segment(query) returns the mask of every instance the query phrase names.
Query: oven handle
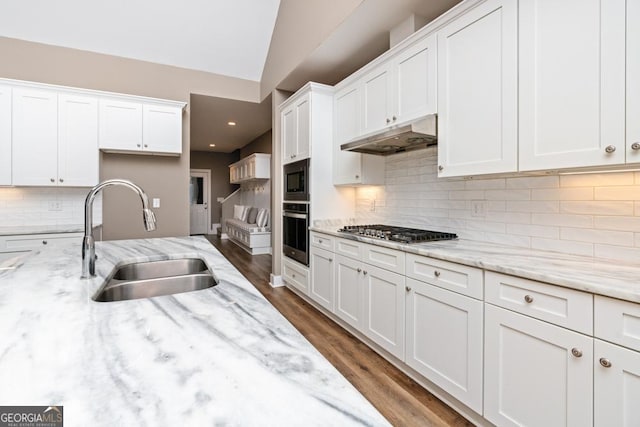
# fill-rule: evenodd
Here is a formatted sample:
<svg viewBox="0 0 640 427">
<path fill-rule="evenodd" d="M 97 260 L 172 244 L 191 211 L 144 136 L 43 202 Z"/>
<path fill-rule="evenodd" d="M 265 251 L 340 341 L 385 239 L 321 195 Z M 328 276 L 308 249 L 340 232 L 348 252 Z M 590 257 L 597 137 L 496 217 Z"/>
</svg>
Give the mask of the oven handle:
<svg viewBox="0 0 640 427">
<path fill-rule="evenodd" d="M 307 214 L 303 214 L 287 212 L 283 212 L 283 216 L 288 217 L 300 219 L 307 219 L 308 217 L 308 215 Z"/>
</svg>

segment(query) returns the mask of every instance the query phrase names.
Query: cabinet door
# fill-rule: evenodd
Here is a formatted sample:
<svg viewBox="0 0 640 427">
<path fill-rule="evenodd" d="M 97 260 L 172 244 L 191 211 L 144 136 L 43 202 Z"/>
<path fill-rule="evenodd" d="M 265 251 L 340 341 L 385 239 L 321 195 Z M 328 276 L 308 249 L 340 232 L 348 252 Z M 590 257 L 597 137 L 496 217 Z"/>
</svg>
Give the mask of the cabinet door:
<svg viewBox="0 0 640 427">
<path fill-rule="evenodd" d="M 297 144 L 296 111 L 292 105 L 290 107 L 282 111 L 281 115 L 282 127 L 283 155 L 283 164 L 293 162 L 296 151 Z"/>
<path fill-rule="evenodd" d="M 310 255 L 311 283 L 309 296 L 323 307 L 332 312 L 334 311 L 334 288 L 335 272 L 333 259 L 334 254 L 326 250 L 314 247 L 311 247 Z"/>
<path fill-rule="evenodd" d="M 593 338 L 503 309 L 485 303 L 484 417 L 496 425 L 505 426 L 523 425 L 528 426 L 590 426 L 593 420 L 593 366 Z"/>
<path fill-rule="evenodd" d="M 435 34 L 420 41 L 415 45 L 400 53 L 394 61 L 394 94 L 392 111 L 397 117 L 399 121 L 405 121 L 417 118 L 426 114 L 436 112 L 436 38 Z"/>
<path fill-rule="evenodd" d="M 598 427 L 619 426 L 637 426 L 640 421 L 640 370 L 640 353 L 596 339 L 594 343 L 594 425 Z"/>
<path fill-rule="evenodd" d="M 182 154 L 182 109 L 178 107 L 151 105 L 144 104 L 143 107 L 143 146 L 144 150 L 159 153 Z"/>
<path fill-rule="evenodd" d="M 7 86 L 0 86 L 0 185 L 10 185 L 12 181 L 12 158 L 11 147 L 12 141 L 11 139 L 12 135 L 11 116 L 12 118 L 11 98 L 12 94 L 11 87 Z"/>
<path fill-rule="evenodd" d="M 364 283 L 364 332 L 366 336 L 399 359 L 404 361 L 405 313 L 405 276 L 366 264 L 362 264 L 362 276 Z"/>
<path fill-rule="evenodd" d="M 640 79 L 637 77 L 640 76 L 640 26 L 636 24 L 640 21 L 640 0 L 627 0 L 627 24 L 626 29 L 627 33 L 626 44 L 627 49 L 626 54 L 626 119 L 626 130 L 627 152 L 626 161 L 629 163 L 636 162 L 640 162 Z"/>
<path fill-rule="evenodd" d="M 296 102 L 296 147 L 294 155 L 295 160 L 301 160 L 310 157 L 311 129 L 311 124 L 310 120 L 311 116 L 311 103 L 309 94 L 308 94 Z"/>
<path fill-rule="evenodd" d="M 521 171 L 624 163 L 625 157 L 623 144 L 625 124 L 624 98 L 625 64 L 625 0 L 566 0 L 549 2 L 542 0 L 520 0 L 519 5 L 519 49 L 520 165 Z"/>
<path fill-rule="evenodd" d="M 362 133 L 367 134 L 383 128 L 393 123 L 392 114 L 390 113 L 391 93 L 391 86 L 392 78 L 390 75 L 389 65 L 384 64 L 371 72 L 362 79 Z"/>
<path fill-rule="evenodd" d="M 483 326 L 483 302 L 411 279 L 407 279 L 407 313 L 406 356 L 405 360 L 408 365 L 478 413 L 482 414 Z"/>
<path fill-rule="evenodd" d="M 362 330 L 363 320 L 363 293 L 361 275 L 361 262 L 340 255 L 336 255 L 335 260 L 336 264 L 335 279 L 335 314 L 343 320 L 358 330 Z"/>
<path fill-rule="evenodd" d="M 23 88 L 13 88 L 13 124 L 12 128 L 13 136 L 12 148 L 13 162 L 13 185 L 34 185 L 39 186 L 56 185 L 57 179 L 57 166 L 58 118 L 57 93 L 49 91 Z"/>
<path fill-rule="evenodd" d="M 342 185 L 355 183 L 361 178 L 361 164 L 362 154 L 344 151 L 340 150 L 341 145 L 360 135 L 360 92 L 358 84 L 355 83 L 344 88 L 335 94 L 334 99 L 334 162 L 333 173 L 334 185 Z"/>
<path fill-rule="evenodd" d="M 439 177 L 445 177 L 517 171 L 517 2 L 510 0 L 488 0 L 447 25 L 437 33 L 438 79 L 438 145 Z"/>
<path fill-rule="evenodd" d="M 142 104 L 140 103 L 116 100 L 101 99 L 99 103 L 99 145 L 100 149 L 113 150 L 134 151 L 138 151 L 142 150 L 143 135 L 142 122 Z"/>
<path fill-rule="evenodd" d="M 86 96 L 66 94 L 59 94 L 58 99 L 58 181 L 58 185 L 69 186 L 93 186 L 97 184 L 99 179 L 98 167 L 99 161 L 98 138 L 98 103 L 97 98 Z"/>
</svg>

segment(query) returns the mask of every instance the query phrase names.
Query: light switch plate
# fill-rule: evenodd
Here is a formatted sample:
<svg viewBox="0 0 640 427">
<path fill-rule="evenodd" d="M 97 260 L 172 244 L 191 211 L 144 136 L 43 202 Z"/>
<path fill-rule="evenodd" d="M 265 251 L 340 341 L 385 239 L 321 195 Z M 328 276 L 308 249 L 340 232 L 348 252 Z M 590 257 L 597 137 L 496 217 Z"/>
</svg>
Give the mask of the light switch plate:
<svg viewBox="0 0 640 427">
<path fill-rule="evenodd" d="M 158 198 L 153 198 L 152 201 L 152 207 L 155 208 L 159 208 L 160 206 L 160 199 Z"/>
<path fill-rule="evenodd" d="M 485 217 L 486 215 L 486 201 L 482 200 L 472 200 L 471 203 L 471 216 L 474 217 Z"/>
<path fill-rule="evenodd" d="M 49 201 L 48 204 L 48 210 L 51 211 L 61 211 L 62 209 L 62 202 L 60 201 Z"/>
</svg>

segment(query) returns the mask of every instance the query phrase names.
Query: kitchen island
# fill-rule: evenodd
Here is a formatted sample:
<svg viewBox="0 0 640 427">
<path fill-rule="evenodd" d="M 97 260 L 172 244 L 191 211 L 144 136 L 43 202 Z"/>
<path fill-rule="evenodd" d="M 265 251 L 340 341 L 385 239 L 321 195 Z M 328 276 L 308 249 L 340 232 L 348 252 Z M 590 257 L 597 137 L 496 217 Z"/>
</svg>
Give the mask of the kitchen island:
<svg viewBox="0 0 640 427">
<path fill-rule="evenodd" d="M 96 278 L 81 279 L 80 244 L 71 244 L 39 250 L 0 265 L 0 405 L 64 405 L 66 425 L 389 425 L 386 421 L 356 389 L 214 248 L 203 238 L 186 237 L 103 242 L 96 243 Z M 204 290 L 159 297 L 116 302 L 96 302 L 91 299 L 115 266 L 125 263 L 179 258 L 202 257 L 219 281 L 217 286 Z"/>
</svg>

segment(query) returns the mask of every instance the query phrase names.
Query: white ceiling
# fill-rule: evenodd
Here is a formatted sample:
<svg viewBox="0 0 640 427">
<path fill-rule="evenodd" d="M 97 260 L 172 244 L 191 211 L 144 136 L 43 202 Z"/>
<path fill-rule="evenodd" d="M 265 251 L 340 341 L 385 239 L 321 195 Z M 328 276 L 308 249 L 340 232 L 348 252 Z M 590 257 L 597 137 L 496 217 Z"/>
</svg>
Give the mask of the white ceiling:
<svg viewBox="0 0 640 427">
<path fill-rule="evenodd" d="M 267 55 L 279 7 L 281 0 L 114 0 L 102 1 L 80 0 L 9 0 L 0 2 L 0 36 L 84 50 L 220 74 L 255 81 L 260 80 Z"/>
</svg>

